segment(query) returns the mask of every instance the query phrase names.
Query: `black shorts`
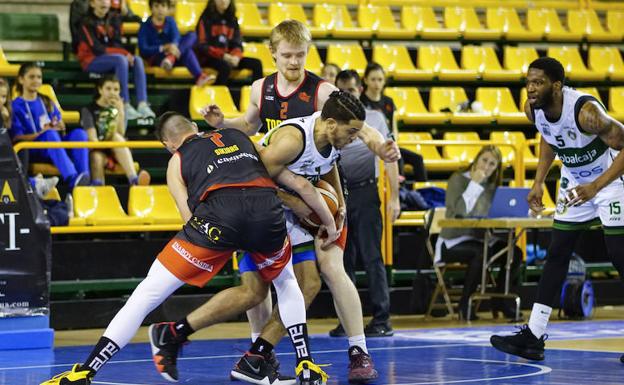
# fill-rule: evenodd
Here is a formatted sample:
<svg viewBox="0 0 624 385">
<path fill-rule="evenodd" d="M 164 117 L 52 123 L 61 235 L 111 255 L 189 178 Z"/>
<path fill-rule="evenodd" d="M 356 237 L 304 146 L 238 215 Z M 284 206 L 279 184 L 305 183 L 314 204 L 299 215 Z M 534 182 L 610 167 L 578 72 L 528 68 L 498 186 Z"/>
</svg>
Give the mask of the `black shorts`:
<svg viewBox="0 0 624 385">
<path fill-rule="evenodd" d="M 286 223 L 281 201 L 277 196 L 275 189 L 251 187 L 252 188 L 225 188 L 211 192 L 205 200 L 198 205 L 188 223 L 184 226 L 182 231 L 187 239 L 198 246 L 215 249 L 236 249 L 254 252 L 269 252 L 281 249 L 287 236 Z"/>
</svg>

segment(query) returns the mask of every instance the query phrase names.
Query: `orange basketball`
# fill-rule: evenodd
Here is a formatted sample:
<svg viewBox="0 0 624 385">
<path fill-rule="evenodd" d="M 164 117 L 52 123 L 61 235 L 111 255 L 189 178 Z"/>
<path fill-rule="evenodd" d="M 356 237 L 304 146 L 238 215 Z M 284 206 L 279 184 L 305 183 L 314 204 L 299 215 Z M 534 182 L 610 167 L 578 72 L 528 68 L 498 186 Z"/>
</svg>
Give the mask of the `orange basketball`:
<svg viewBox="0 0 624 385">
<path fill-rule="evenodd" d="M 319 181 L 316 185 L 317 190 L 319 191 L 327 204 L 331 213 L 334 217 L 338 211 L 339 204 L 336 192 L 332 185 L 327 182 L 323 180 L 319 180 Z M 319 216 L 314 212 L 302 221 L 309 226 L 314 228 L 318 228 L 322 223 Z"/>
</svg>

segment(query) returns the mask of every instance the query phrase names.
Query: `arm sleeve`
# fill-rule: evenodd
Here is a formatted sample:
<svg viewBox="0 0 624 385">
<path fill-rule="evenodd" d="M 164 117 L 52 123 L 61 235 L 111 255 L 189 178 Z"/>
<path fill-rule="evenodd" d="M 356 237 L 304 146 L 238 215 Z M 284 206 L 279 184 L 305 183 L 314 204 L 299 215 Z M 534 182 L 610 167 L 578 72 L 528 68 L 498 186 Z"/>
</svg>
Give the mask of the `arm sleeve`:
<svg viewBox="0 0 624 385">
<path fill-rule="evenodd" d="M 462 194 L 462 197 L 464 201 L 466 209 L 468 213 L 472 211 L 478 199 L 485 189 L 479 184 L 471 180 L 468 185 L 466 189 Z"/>
<path fill-rule="evenodd" d="M 153 29 L 151 18 L 146 21 L 142 23 L 138 33 L 138 40 L 139 50 L 141 55 L 147 58 L 154 56 L 160 52 L 160 46 L 158 41 L 154 41 L 152 38 L 154 35 L 150 33 L 150 29 Z"/>
<path fill-rule="evenodd" d="M 15 100 L 12 104 L 12 115 L 11 120 L 12 118 L 10 133 L 12 137 L 24 135 L 29 132 L 33 130 L 28 128 L 27 123 L 24 119 L 25 115 L 23 109 Z"/>
<path fill-rule="evenodd" d="M 456 172 L 450 177 L 446 193 L 446 206 L 449 213 L 447 216 L 452 218 L 461 217 L 466 217 L 471 212 L 475 205 L 477 200 L 483 191 L 483 187 L 471 181 L 466 186 L 466 179 L 461 172 Z M 471 184 L 477 185 L 472 187 Z"/>
<path fill-rule="evenodd" d="M 208 31 L 210 30 L 211 24 L 205 17 L 202 17 L 198 23 L 196 30 L 197 34 L 197 43 L 196 47 L 200 54 L 206 56 L 211 56 L 219 59 L 223 57 L 224 50 L 221 48 L 215 47 L 212 42 L 210 36 L 208 36 Z"/>
<path fill-rule="evenodd" d="M 172 17 L 168 16 L 166 19 L 170 29 L 170 32 L 171 42 L 177 45 L 179 45 L 181 38 L 181 36 L 177 26 L 174 19 Z"/>
<path fill-rule="evenodd" d="M 51 113 L 49 113 L 51 119 L 53 119 L 55 116 L 59 121 L 62 120 L 62 116 L 60 111 L 57 106 L 53 101 L 51 101 L 53 109 Z"/>
</svg>

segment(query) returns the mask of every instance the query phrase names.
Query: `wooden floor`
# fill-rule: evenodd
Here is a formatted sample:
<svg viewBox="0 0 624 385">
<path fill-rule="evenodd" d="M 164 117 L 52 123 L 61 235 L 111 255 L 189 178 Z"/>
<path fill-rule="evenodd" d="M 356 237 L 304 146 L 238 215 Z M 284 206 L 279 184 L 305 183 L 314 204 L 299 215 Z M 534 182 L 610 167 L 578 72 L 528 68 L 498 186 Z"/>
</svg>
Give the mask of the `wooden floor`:
<svg viewBox="0 0 624 385">
<path fill-rule="evenodd" d="M 481 320 L 469 324 L 448 317 L 425 320 L 423 316 L 396 316 L 391 319 L 394 330 L 408 330 L 434 328 L 450 328 L 495 325 L 501 326 L 506 324 L 513 325 L 504 320 L 493 320 L 491 313 L 479 313 Z M 568 341 L 568 340 L 548 341 L 548 348 L 559 348 L 601 351 L 624 352 L 624 334 L 621 338 L 612 338 Z M 250 332 L 248 324 L 241 322 L 230 322 L 209 327 L 194 334 L 191 339 L 198 340 L 204 340 L 230 338 L 247 338 Z M 99 338 L 105 329 L 90 329 L 86 330 L 64 331 L 55 331 L 55 347 L 93 345 Z M 608 320 L 624 320 L 624 306 L 597 307 L 593 320 L 597 321 Z M 312 319 L 308 322 L 310 334 L 325 334 L 337 325 L 337 319 Z M 147 342 L 147 327 L 142 327 L 134 338 L 132 342 Z M 525 321 L 529 315 L 529 311 L 524 311 Z M 554 315 L 551 322 L 559 322 Z"/>
</svg>

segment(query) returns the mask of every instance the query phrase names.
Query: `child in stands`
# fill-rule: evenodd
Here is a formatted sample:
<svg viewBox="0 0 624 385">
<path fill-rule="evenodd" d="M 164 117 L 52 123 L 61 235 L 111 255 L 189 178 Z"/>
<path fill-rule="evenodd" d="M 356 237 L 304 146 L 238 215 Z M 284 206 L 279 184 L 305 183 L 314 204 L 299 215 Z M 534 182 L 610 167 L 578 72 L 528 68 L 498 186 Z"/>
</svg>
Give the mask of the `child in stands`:
<svg viewBox="0 0 624 385">
<path fill-rule="evenodd" d="M 191 32 L 181 37 L 174 18 L 170 16 L 171 0 L 148 0 L 152 16 L 142 23 L 138 33 L 139 49 L 142 56 L 150 66 L 159 66 L 169 72 L 177 64 L 183 64 L 190 72 L 195 79 L 196 85 L 202 86 L 215 78 L 203 73 L 193 50 L 197 37 L 195 33 Z"/>
<path fill-rule="evenodd" d="M 91 104 L 82 108 L 81 113 L 81 124 L 87 131 L 89 141 L 110 141 L 125 142 L 125 123 L 123 102 L 120 96 L 120 81 L 112 74 L 107 74 L 98 80 L 94 99 Z M 131 185 L 147 185 L 150 181 L 150 174 L 144 170 L 136 172 L 131 151 L 128 147 L 118 147 L 105 150 L 93 149 L 90 153 L 92 180 L 92 185 L 104 185 L 104 169 L 114 169 L 116 163 L 120 164 L 126 175 Z"/>
<path fill-rule="evenodd" d="M 195 48 L 199 60 L 202 66 L 210 67 L 216 69 L 218 73 L 215 84 L 222 85 L 226 84 L 232 70 L 248 69 L 252 71 L 253 81 L 262 78 L 263 74 L 262 63 L 257 59 L 243 56 L 242 39 L 238 22 L 234 0 L 209 0 L 206 8 L 202 14 L 196 27 L 198 39 L 198 43 Z"/>
<path fill-rule="evenodd" d="M 46 141 L 50 142 L 71 141 L 87 141 L 87 134 L 82 128 L 74 128 L 65 135 L 65 126 L 58 108 L 50 98 L 38 92 L 42 84 L 42 69 L 35 63 L 26 63 L 21 66 L 18 72 L 16 88 L 18 96 L 12 101 L 12 118 L 9 132 L 14 142 L 21 141 Z M 58 168 L 64 182 L 72 186 L 89 184 L 89 168 L 88 149 L 78 148 L 69 150 L 61 149 L 37 149 L 29 150 L 29 157 L 31 161 L 49 162 Z"/>
<path fill-rule="evenodd" d="M 127 51 L 121 44 L 121 20 L 118 12 L 112 12 L 110 0 L 90 0 L 88 13 L 81 25 L 77 50 L 77 56 L 83 70 L 102 74 L 114 72 L 120 82 L 122 89 L 121 94 L 125 104 L 126 119 L 131 120 L 142 118 L 154 118 L 155 114 L 150 108 L 147 102 L 146 77 L 142 59 Z M 133 75 L 136 94 L 137 108 L 132 107 L 128 90 L 129 68 L 133 69 Z"/>
</svg>

